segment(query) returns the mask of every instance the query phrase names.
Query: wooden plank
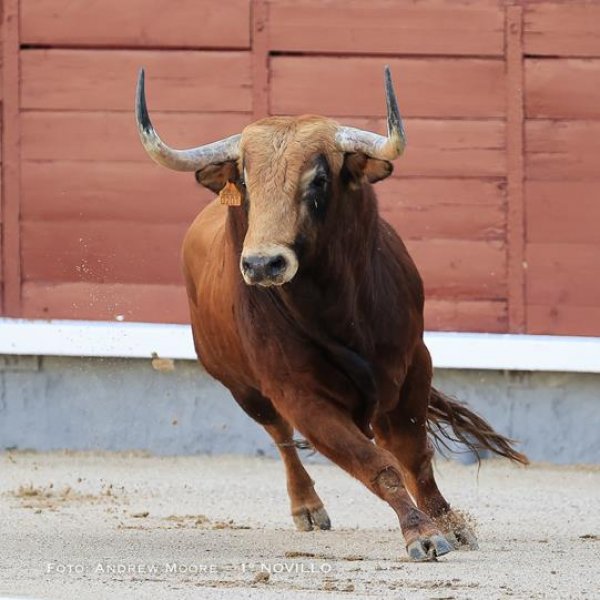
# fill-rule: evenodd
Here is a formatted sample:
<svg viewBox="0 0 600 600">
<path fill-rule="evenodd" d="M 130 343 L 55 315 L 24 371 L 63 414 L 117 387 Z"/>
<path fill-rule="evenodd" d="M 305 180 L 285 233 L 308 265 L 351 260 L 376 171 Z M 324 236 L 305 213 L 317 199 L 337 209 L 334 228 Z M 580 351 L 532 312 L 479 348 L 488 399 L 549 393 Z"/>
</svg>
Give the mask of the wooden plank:
<svg viewBox="0 0 600 600">
<path fill-rule="evenodd" d="M 507 79 L 507 189 L 508 211 L 508 306 L 509 330 L 514 333 L 523 333 L 526 327 L 525 292 L 526 279 L 524 266 L 525 260 L 525 217 L 523 184 L 524 176 L 524 140 L 523 123 L 524 119 L 523 100 L 524 89 L 523 52 L 523 12 L 521 6 L 507 6 L 506 11 L 506 57 Z"/>
<path fill-rule="evenodd" d="M 139 283 L 176 284 L 180 282 L 179 249 L 186 225 L 154 225 L 125 222 L 87 222 L 83 223 L 61 222 L 25 222 L 23 226 L 23 250 L 24 276 L 26 281 L 61 283 L 65 282 L 120 283 Z M 428 294 L 446 299 L 502 299 L 506 292 L 504 247 L 496 243 L 447 240 L 409 241 L 408 246 L 424 276 Z"/>
<path fill-rule="evenodd" d="M 22 226 L 22 244 L 23 278 L 27 281 L 56 282 L 139 283 L 178 284 L 182 282 L 179 253 L 181 244 L 188 224 L 155 224 L 114 221 L 110 222 L 24 222 Z"/>
<path fill-rule="evenodd" d="M 121 315 L 125 321 L 185 323 L 190 322 L 184 286 L 145 284 L 98 284 L 85 282 L 52 284 L 33 282 L 26 282 L 23 287 L 23 313 L 26 318 L 90 319 L 114 320 Z M 475 331 L 501 333 L 506 331 L 506 303 L 486 301 L 460 301 L 427 299 L 425 306 L 425 322 L 428 330 L 445 331 Z"/>
<path fill-rule="evenodd" d="M 505 209 L 506 183 L 504 179 L 434 178 L 409 178 L 400 176 L 389 178 L 380 183 L 375 184 L 375 189 L 380 200 L 380 207 L 397 205 L 403 207 L 417 206 L 458 205 L 471 206 L 474 210 L 478 207 Z"/>
<path fill-rule="evenodd" d="M 250 0 L 230 0 L 218 3 L 211 0 L 178 0 L 176 9 L 171 2 L 163 0 L 104 0 L 100 2 L 73 2 L 69 0 L 21 0 L 21 34 L 23 43 L 31 45 L 103 47 L 249 48 L 249 26 Z"/>
<path fill-rule="evenodd" d="M 96 319 L 113 320 L 120 314 L 128 321 L 173 322 L 188 322 L 187 308 L 184 286 L 151 284 L 114 284 L 94 282 L 45 283 L 32 281 L 23 285 L 24 316 L 31 318 L 47 318 Z M 440 300 L 428 298 L 426 305 L 426 319 L 428 328 L 438 330 L 481 331 L 500 332 L 505 331 L 506 317 L 506 306 L 504 302 Z"/>
<path fill-rule="evenodd" d="M 269 70 L 270 34 L 269 13 L 267 0 L 253 0 L 252 7 L 252 19 L 251 23 L 252 35 L 252 77 L 253 119 L 258 120 L 268 116 L 269 112 Z"/>
<path fill-rule="evenodd" d="M 526 170 L 528 178 L 539 180 L 600 180 L 600 171 L 597 158 L 600 154 L 600 121 L 557 121 L 535 120 L 526 122 Z"/>
<path fill-rule="evenodd" d="M 583 119 L 593 119 L 600 118 L 600 59 L 527 59 L 525 63 L 526 87 L 526 113 L 529 118 Z M 597 32 L 600 39 L 600 24 Z"/>
<path fill-rule="evenodd" d="M 545 305 L 600 306 L 600 280 L 597 276 L 600 259 L 600 245 L 588 244 L 531 243 L 527 247 L 528 278 L 527 297 L 528 304 Z"/>
<path fill-rule="evenodd" d="M 499 333 L 507 332 L 508 321 L 507 312 L 507 303 L 503 301 L 464 301 L 425 299 L 425 328 L 430 331 L 453 331 Z"/>
<path fill-rule="evenodd" d="M 553 2 L 524 2 L 525 12 L 525 53 L 532 55 L 565 56 L 600 56 L 600 34 L 599 30 L 600 16 L 600 7 L 597 2 L 568 1 L 563 3 Z"/>
<path fill-rule="evenodd" d="M 389 207 L 384 204 L 380 214 L 393 226 L 404 239 L 456 239 L 479 240 L 505 240 L 505 215 L 503 210 L 486 207 L 479 210 L 467 205 L 439 205 L 431 204 L 408 206 L 397 206 Z"/>
<path fill-rule="evenodd" d="M 214 195 L 197 184 L 192 176 L 157 168 L 153 163 L 44 161 L 24 164 L 22 183 L 22 219 L 29 221 L 55 221 L 74 220 L 87 221 L 110 220 L 128 220 L 143 223 L 175 223 L 190 222 L 198 212 Z M 390 178 L 376 187 L 381 213 L 407 237 L 443 237 L 473 239 L 503 239 L 505 232 L 504 184 L 503 180 L 427 179 Z"/>
<path fill-rule="evenodd" d="M 485 177 L 496 177 L 505 175 L 505 123 L 498 120 L 485 121 L 409 119 L 405 123 L 409 142 L 406 153 L 395 165 L 395 176 Z M 124 113 L 86 112 L 47 112 L 31 111 L 22 115 L 22 155 L 25 160 L 111 161 L 118 160 L 148 162 L 148 158 L 140 143 L 132 115 Z M 232 113 L 221 114 L 209 113 L 171 113 L 157 112 L 152 114 L 154 123 L 162 138 L 173 147 L 185 147 L 199 145 L 241 131 L 250 119 L 249 115 Z M 386 129 L 382 119 L 342 119 L 344 123 L 382 132 Z"/>
<path fill-rule="evenodd" d="M 2 105 L 2 196 L 1 201 L 3 205 L 2 224 L 3 296 L 3 314 L 14 317 L 20 316 L 21 308 L 21 270 L 19 213 L 20 209 L 20 124 L 19 101 L 19 32 L 18 28 L 19 8 L 19 0 L 4 0 L 2 8 L 2 75 L 4 95 Z"/>
<path fill-rule="evenodd" d="M 28 221 L 131 221 L 137 223 L 190 223 L 198 212 L 214 195 L 196 182 L 192 174 L 178 173 L 156 166 L 152 163 L 108 162 L 61 162 L 48 161 L 36 163 L 24 162 L 23 167 L 21 206 L 22 219 Z"/>
<path fill-rule="evenodd" d="M 406 239 L 439 238 L 479 240 L 505 240 L 506 224 L 503 181 L 456 179 L 405 179 L 391 178 L 376 187 L 379 201 L 380 213 Z"/>
<path fill-rule="evenodd" d="M 481 1 L 431 0 L 416 2 L 390 2 L 386 0 L 376 0 L 366 3 L 362 0 L 337 0 L 326 2 L 319 0 L 286 0 L 270 2 L 270 41 L 272 50 L 314 53 L 452 55 L 502 55 L 504 47 L 503 30 L 503 11 L 497 3 Z"/>
<path fill-rule="evenodd" d="M 600 244 L 600 182 L 562 181 L 526 181 L 527 213 L 527 238 L 529 242 L 591 243 Z"/>
<path fill-rule="evenodd" d="M 59 283 L 25 282 L 23 286 L 23 314 L 25 318 L 87 319 L 112 321 L 117 319 L 127 321 L 181 323 L 189 323 L 189 316 L 185 288 L 181 285 L 98 283 L 85 282 Z"/>
<path fill-rule="evenodd" d="M 98 112 L 76 111 L 51 112 L 31 111 L 22 114 L 22 158 L 27 161 L 65 160 L 70 161 L 134 161 L 148 164 L 150 160 L 140 142 L 132 111 L 126 112 Z M 172 147 L 191 147 L 210 142 L 240 132 L 250 120 L 249 114 L 227 113 L 166 113 L 157 111 L 151 113 L 153 123 L 161 136 Z"/>
<path fill-rule="evenodd" d="M 553 305 L 528 305 L 528 333 L 535 334 L 569 335 L 584 336 L 600 336 L 600 306 L 576 306 L 560 304 Z"/>
<path fill-rule="evenodd" d="M 276 56 L 271 59 L 271 114 L 293 114 L 310 113 L 345 116 L 362 116 L 385 115 L 382 59 L 369 57 L 296 57 Z M 505 113 L 505 80 L 504 63 L 500 60 L 429 58 L 425 59 L 393 58 L 388 61 L 394 76 L 402 115 L 414 117 L 502 117 Z M 324 81 L 328 92 L 323 94 Z"/>
<path fill-rule="evenodd" d="M 423 277 L 427 296 L 444 299 L 461 300 L 501 300 L 506 298 L 507 291 L 506 276 L 506 251 L 503 243 L 497 242 L 454 240 L 407 240 L 407 247 Z"/>
<path fill-rule="evenodd" d="M 408 142 L 407 148 L 404 155 L 394 163 L 394 177 L 500 177 L 506 175 L 505 122 L 498 120 L 462 120 L 406 119 L 405 124 Z M 375 119 L 336 117 L 342 123 L 384 134 L 386 130 L 385 120 Z"/>
<path fill-rule="evenodd" d="M 252 107 L 250 69 L 250 54 L 246 52 L 157 51 L 97 50 L 30 50 L 22 51 L 21 58 L 22 77 L 21 92 L 22 108 L 27 109 L 54 110 L 122 110 L 132 113 L 135 84 L 139 68 L 145 66 L 148 104 L 151 110 L 222 112 L 239 112 L 250 111 Z"/>
</svg>

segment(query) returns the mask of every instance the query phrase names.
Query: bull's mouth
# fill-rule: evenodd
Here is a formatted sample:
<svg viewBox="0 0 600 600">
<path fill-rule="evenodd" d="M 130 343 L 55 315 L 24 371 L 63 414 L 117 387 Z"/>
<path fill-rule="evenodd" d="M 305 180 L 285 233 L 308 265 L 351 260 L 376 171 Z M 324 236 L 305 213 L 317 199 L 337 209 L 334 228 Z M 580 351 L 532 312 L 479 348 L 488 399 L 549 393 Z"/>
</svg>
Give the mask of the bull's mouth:
<svg viewBox="0 0 600 600">
<path fill-rule="evenodd" d="M 249 285 L 267 288 L 273 287 L 277 287 L 283 285 L 289 281 L 289 280 L 281 278 L 269 280 L 267 279 L 259 281 L 253 281 L 244 276 L 244 280 L 248 286 Z"/>
</svg>

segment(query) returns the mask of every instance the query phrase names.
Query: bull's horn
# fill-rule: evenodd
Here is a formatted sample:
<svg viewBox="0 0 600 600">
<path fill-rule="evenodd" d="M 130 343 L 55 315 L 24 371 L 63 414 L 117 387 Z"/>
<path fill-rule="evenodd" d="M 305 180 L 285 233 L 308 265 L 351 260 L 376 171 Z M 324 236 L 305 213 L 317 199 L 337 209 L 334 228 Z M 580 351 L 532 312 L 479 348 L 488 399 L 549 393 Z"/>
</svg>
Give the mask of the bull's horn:
<svg viewBox="0 0 600 600">
<path fill-rule="evenodd" d="M 401 117 L 399 111 L 391 77 L 389 66 L 385 65 L 385 86 L 387 110 L 388 137 L 371 132 L 351 127 L 339 126 L 336 135 L 336 144 L 339 150 L 346 152 L 361 152 L 373 158 L 388 160 L 393 160 L 402 154 L 406 145 L 406 140 Z"/>
<path fill-rule="evenodd" d="M 179 171 L 196 171 L 210 164 L 218 163 L 236 159 L 239 155 L 239 142 L 241 135 L 237 134 L 216 142 L 194 148 L 183 150 L 172 149 L 163 142 L 154 129 L 150 120 L 146 104 L 144 84 L 145 75 L 142 68 L 139 73 L 136 92 L 135 110 L 137 125 L 141 141 L 149 156 L 157 163 L 171 169 Z"/>
</svg>

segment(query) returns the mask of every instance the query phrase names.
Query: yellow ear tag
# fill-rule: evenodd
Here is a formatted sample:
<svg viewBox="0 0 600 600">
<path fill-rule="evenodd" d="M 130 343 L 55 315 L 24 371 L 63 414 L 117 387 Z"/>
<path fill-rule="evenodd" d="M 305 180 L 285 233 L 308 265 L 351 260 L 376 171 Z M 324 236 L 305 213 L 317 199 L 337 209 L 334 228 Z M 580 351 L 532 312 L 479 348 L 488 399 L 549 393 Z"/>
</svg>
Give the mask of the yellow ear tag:
<svg viewBox="0 0 600 600">
<path fill-rule="evenodd" d="M 232 181 L 228 181 L 222 189 L 219 194 L 220 203 L 224 205 L 233 206 L 240 206 L 242 202 L 242 196 L 239 190 L 236 185 Z"/>
</svg>

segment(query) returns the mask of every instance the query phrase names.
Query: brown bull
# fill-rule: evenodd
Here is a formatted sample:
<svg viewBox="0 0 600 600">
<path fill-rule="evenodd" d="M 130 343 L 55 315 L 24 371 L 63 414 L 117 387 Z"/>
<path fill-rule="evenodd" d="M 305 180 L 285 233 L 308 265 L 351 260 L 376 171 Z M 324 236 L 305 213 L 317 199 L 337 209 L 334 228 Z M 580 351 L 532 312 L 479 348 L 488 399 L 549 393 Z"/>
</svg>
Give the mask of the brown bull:
<svg viewBox="0 0 600 600">
<path fill-rule="evenodd" d="M 405 138 L 390 75 L 386 67 L 388 137 L 340 125 L 330 119 L 313 116 L 267 118 L 247 126 L 241 134 L 190 150 L 172 150 L 159 139 L 150 121 L 145 102 L 143 71 L 138 82 L 136 105 L 138 127 L 143 145 L 155 162 L 176 170 L 195 171 L 198 182 L 242 206 L 224 206 L 216 199 L 200 213 L 188 231 L 183 244 L 183 263 L 196 352 L 205 369 L 229 389 L 240 406 L 266 429 L 278 447 L 285 465 L 292 514 L 298 530 L 330 529 L 330 520 L 300 460 L 293 439 L 294 428 L 316 449 L 359 480 L 397 512 L 410 557 L 422 560 L 445 554 L 454 546 L 476 547 L 476 538 L 458 514 L 452 511 L 436 485 L 431 464 L 433 450 L 428 434 L 450 437 L 446 425 L 452 426 L 454 438 L 523 463 L 527 460 L 481 418 L 431 387 L 432 365 L 423 337 L 423 286 L 416 267 L 397 233 L 379 216 L 372 184 L 391 174 L 391 161 L 403 153 Z"/>
</svg>

